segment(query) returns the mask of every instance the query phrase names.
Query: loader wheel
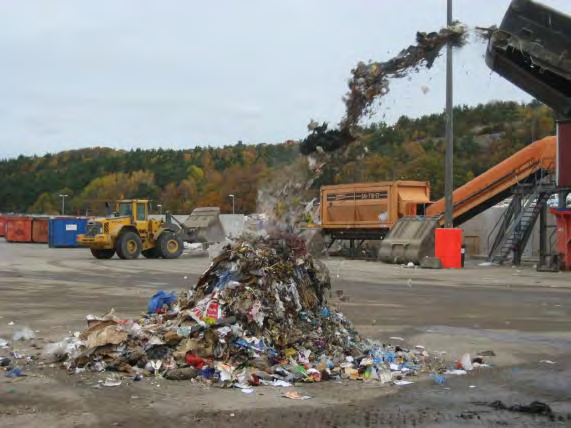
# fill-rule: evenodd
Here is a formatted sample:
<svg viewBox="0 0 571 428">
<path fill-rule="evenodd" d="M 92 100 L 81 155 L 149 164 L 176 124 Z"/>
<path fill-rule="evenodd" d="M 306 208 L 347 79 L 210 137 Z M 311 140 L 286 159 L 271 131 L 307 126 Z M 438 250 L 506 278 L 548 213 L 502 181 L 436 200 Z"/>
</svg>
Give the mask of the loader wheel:
<svg viewBox="0 0 571 428">
<path fill-rule="evenodd" d="M 108 259 L 112 258 L 115 253 L 115 249 L 91 249 L 91 252 L 94 257 L 98 259 Z"/>
<path fill-rule="evenodd" d="M 182 254 L 183 248 L 183 243 L 182 238 L 178 235 L 172 232 L 168 231 L 161 234 L 158 240 L 158 246 L 161 256 L 166 259 L 171 259 L 178 258 Z"/>
<path fill-rule="evenodd" d="M 117 244 L 117 252 L 118 256 L 122 259 L 136 259 L 141 253 L 142 247 L 142 243 L 140 238 L 135 232 L 127 231 L 122 234 L 119 238 Z"/>
<path fill-rule="evenodd" d="M 156 259 L 161 257 L 158 247 L 155 247 L 145 250 L 142 251 L 142 255 L 146 258 L 151 259 Z"/>
</svg>

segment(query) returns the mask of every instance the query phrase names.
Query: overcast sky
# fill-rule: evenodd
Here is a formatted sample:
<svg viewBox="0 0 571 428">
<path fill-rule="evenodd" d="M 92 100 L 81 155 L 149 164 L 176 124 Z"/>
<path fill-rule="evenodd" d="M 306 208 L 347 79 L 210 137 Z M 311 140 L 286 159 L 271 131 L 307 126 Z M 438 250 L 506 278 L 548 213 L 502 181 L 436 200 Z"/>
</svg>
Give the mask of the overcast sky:
<svg viewBox="0 0 571 428">
<path fill-rule="evenodd" d="M 186 148 L 198 145 L 226 145 L 241 140 L 247 143 L 276 142 L 304 137 L 310 118 L 338 123 L 344 113 L 342 100 L 351 68 L 360 60 L 386 60 L 414 41 L 416 30 L 438 30 L 445 22 L 445 0 L 211 0 L 0 0 L 0 157 L 12 157 L 21 154 L 37 154 L 90 146 L 106 146 L 118 148 Z M 485 45 L 475 42 L 455 54 L 455 103 L 472 105 L 491 100 L 529 101 L 529 96 L 491 73 L 483 61 Z M 433 69 L 392 85 L 389 97 L 375 120 L 392 121 L 402 115 L 417 116 L 444 110 L 444 60 L 442 56 Z M 510 0 L 454 0 L 454 17 L 472 26 L 499 24 Z M 571 14 L 570 0 L 545 0 L 546 4 Z M 425 95 L 422 86 L 430 89 Z"/>
</svg>

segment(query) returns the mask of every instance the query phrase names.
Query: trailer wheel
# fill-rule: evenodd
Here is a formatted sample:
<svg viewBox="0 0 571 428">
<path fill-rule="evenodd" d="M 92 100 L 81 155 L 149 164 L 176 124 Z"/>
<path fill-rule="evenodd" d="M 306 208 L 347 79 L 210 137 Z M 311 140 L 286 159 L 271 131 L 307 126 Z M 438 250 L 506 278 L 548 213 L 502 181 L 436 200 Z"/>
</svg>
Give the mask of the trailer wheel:
<svg viewBox="0 0 571 428">
<path fill-rule="evenodd" d="M 136 259 L 141 253 L 142 247 L 142 243 L 140 237 L 135 233 L 131 231 L 125 231 L 119 238 L 117 244 L 117 252 L 118 256 L 122 259 Z"/>
<path fill-rule="evenodd" d="M 94 257 L 98 259 L 109 259 L 113 257 L 115 253 L 115 249 L 91 249 L 91 252 Z"/>
<path fill-rule="evenodd" d="M 158 240 L 158 246 L 161 256 L 166 259 L 172 259 L 180 257 L 183 251 L 183 243 L 182 238 L 178 235 L 170 231 L 164 231 L 160 236 Z"/>
<path fill-rule="evenodd" d="M 156 259 L 161 257 L 161 255 L 157 246 L 154 247 L 146 250 L 144 250 L 143 249 L 142 254 L 145 258 L 152 259 Z"/>
</svg>

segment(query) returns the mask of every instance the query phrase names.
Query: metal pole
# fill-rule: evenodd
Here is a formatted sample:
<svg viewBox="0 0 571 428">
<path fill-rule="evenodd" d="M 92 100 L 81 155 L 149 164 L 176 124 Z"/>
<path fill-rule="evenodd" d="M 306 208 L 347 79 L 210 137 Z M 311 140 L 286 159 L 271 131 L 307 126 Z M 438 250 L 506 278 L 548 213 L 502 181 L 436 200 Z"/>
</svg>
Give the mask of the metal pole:
<svg viewBox="0 0 571 428">
<path fill-rule="evenodd" d="M 61 210 L 62 214 L 60 215 L 65 215 L 65 198 L 69 195 L 65 194 L 59 194 L 59 198 L 60 196 L 62 199 L 62 208 Z"/>
<path fill-rule="evenodd" d="M 452 195 L 454 187 L 453 180 L 453 74 L 452 51 L 452 45 L 448 42 L 447 49 L 446 80 L 446 137 L 445 160 L 445 228 L 453 228 L 453 204 Z M 452 0 L 447 0 L 447 25 L 452 26 Z"/>
<path fill-rule="evenodd" d="M 232 199 L 232 214 L 235 214 L 235 196 L 236 195 L 232 194 L 227 195 Z"/>
<path fill-rule="evenodd" d="M 539 214 L 539 259 L 538 268 L 543 267 L 548 265 L 547 260 L 547 220 L 546 222 L 547 214 L 547 204 L 543 204 L 541 208 Z"/>
</svg>

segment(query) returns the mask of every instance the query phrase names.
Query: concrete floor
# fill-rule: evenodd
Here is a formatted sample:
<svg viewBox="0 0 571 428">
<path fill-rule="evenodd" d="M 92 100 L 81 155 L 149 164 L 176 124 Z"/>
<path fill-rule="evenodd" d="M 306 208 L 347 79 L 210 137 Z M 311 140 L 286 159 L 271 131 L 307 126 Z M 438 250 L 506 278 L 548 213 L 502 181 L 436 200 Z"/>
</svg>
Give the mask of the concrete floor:
<svg viewBox="0 0 571 428">
<path fill-rule="evenodd" d="M 356 382 L 328 382 L 298 387 L 315 398 L 301 402 L 279 398 L 281 391 L 271 388 L 258 388 L 253 395 L 183 382 L 148 379 L 135 383 L 127 380 L 119 387 L 105 390 L 93 388 L 98 378 L 93 375 L 68 375 L 59 368 L 26 368 L 30 376 L 14 379 L 0 377 L 0 426 L 153 426 L 157 424 L 172 426 L 199 422 L 201 426 L 430 426 L 571 426 L 571 394 L 571 273 L 537 273 L 533 268 L 485 267 L 472 262 L 463 270 L 422 270 L 362 261 L 351 261 L 331 258 L 326 261 L 333 277 L 333 294 L 340 288 L 349 299 L 343 302 L 330 299 L 355 325 L 363 335 L 383 339 L 401 335 L 409 346 L 420 344 L 432 351 L 446 351 L 450 358 L 490 349 L 498 355 L 490 359 L 494 367 L 465 377 L 449 378 L 445 387 L 436 385 L 428 379 L 406 387 L 375 386 Z M 102 314 L 113 308 L 123 317 L 136 317 L 145 309 L 148 298 L 158 289 L 175 290 L 191 285 L 209 264 L 209 259 L 185 257 L 177 260 L 96 260 L 84 249 L 50 249 L 43 245 L 11 244 L 0 242 L 0 338 L 10 339 L 15 327 L 26 326 L 39 331 L 37 341 L 18 343 L 18 350 L 30 354 L 37 353 L 46 341 L 59 339 L 85 327 L 85 315 Z M 501 400 L 508 404 L 538 400 L 548 403 L 562 420 L 553 421 L 543 417 L 493 410 L 474 403 Z M 539 363 L 549 359 L 557 364 Z"/>
</svg>

